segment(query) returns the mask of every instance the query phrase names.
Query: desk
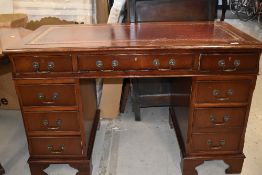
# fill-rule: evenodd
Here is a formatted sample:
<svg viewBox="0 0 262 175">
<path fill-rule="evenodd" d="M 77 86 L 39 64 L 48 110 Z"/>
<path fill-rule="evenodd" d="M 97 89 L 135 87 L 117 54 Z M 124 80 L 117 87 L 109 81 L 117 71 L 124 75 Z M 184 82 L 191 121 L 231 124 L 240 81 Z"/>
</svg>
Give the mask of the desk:
<svg viewBox="0 0 262 175">
<path fill-rule="evenodd" d="M 179 99 L 170 99 L 177 101 L 177 105 L 170 107 L 170 118 L 175 128 L 181 150 L 181 168 L 183 175 L 197 175 L 195 168 L 206 160 L 224 160 L 229 166 L 226 173 L 240 173 L 245 156 L 243 152 L 244 140 L 252 96 L 259 68 L 259 60 L 262 49 L 262 44 L 258 41 L 229 25 L 222 22 L 180 22 L 176 23 L 152 23 L 121 25 L 89 25 L 43 26 L 19 42 L 4 50 L 9 56 L 13 65 L 13 76 L 19 98 L 28 140 L 28 145 L 30 156 L 28 162 L 33 175 L 45 174 L 42 170 L 52 164 L 62 164 L 66 163 L 79 170 L 79 175 L 90 175 L 92 170 L 91 158 L 93 145 L 99 119 L 99 113 L 96 102 L 96 94 L 94 78 L 117 78 L 130 77 L 134 78 L 149 77 L 170 77 L 179 79 L 181 84 L 172 86 L 173 91 L 179 95 L 188 97 L 186 102 L 179 103 Z"/>
</svg>

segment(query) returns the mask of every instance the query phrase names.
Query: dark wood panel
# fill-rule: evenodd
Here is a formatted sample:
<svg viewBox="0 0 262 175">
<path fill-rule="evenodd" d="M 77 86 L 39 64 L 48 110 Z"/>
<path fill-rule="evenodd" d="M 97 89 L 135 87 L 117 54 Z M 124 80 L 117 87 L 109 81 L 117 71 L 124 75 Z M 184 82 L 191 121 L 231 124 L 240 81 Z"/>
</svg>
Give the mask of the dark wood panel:
<svg viewBox="0 0 262 175">
<path fill-rule="evenodd" d="M 235 103 L 241 103 L 248 102 L 250 95 L 250 90 L 252 81 L 250 80 L 242 80 L 236 81 L 238 80 L 233 80 L 231 81 L 199 81 L 197 84 L 197 92 L 196 103 Z"/>
<path fill-rule="evenodd" d="M 207 21 L 208 20 L 213 21 L 216 17 L 216 0 L 200 0 L 196 1 L 188 0 L 154 0 L 148 1 L 142 0 L 144 1 L 136 1 L 135 8 L 135 21 L 137 22 L 168 21 L 186 21 L 203 20 Z"/>
<path fill-rule="evenodd" d="M 245 118 L 246 114 L 246 108 L 244 107 L 242 108 L 196 108 L 194 112 L 194 120 L 193 131 L 196 132 L 219 132 L 223 131 L 224 128 L 228 129 L 236 127 L 241 127 L 241 129 L 244 125 Z"/>
<path fill-rule="evenodd" d="M 59 134 L 70 134 L 68 133 L 75 134 L 80 134 L 80 129 L 78 113 L 77 111 L 55 111 L 51 112 L 24 112 L 23 115 L 27 130 L 28 134 L 30 135 L 34 134 L 43 135 L 52 134 L 50 135 Z"/>
<path fill-rule="evenodd" d="M 201 54 L 199 67 L 200 66 L 200 71 L 220 72 L 254 72 L 254 73 L 258 72 L 259 63 L 259 59 L 260 55 L 255 53 L 249 53 L 251 54 L 245 53 L 231 53 L 233 54 L 226 53 L 214 54 L 210 53 L 212 54 Z"/>
<path fill-rule="evenodd" d="M 173 70 L 177 69 L 186 70 L 192 70 L 193 68 L 194 58 L 199 56 L 198 55 L 188 54 L 164 54 L 144 55 L 132 54 L 124 55 L 120 55 L 114 54 L 116 55 L 82 55 L 78 56 L 78 66 L 80 71 L 93 71 L 116 70 L 116 71 L 120 70 L 124 71 L 133 70 L 149 70 L 168 69 Z"/>
<path fill-rule="evenodd" d="M 17 87 L 21 97 L 22 103 L 25 106 L 72 106 L 76 105 L 75 89 L 75 85 L 71 84 L 72 85 L 52 84 L 45 84 L 41 85 L 25 85 L 19 86 Z"/>
<path fill-rule="evenodd" d="M 191 148 L 194 153 L 201 153 L 212 154 L 235 153 L 239 152 L 239 147 L 242 133 L 238 131 L 238 132 L 232 130 L 230 133 L 204 133 L 206 134 L 200 133 L 194 133 L 192 136 Z"/>
<path fill-rule="evenodd" d="M 73 71 L 72 64 L 72 60 L 71 56 L 67 55 L 50 55 L 46 56 L 40 55 L 37 55 L 33 56 L 19 56 L 13 57 L 15 71 L 19 73 L 42 73 L 61 72 L 71 72 Z"/>
<path fill-rule="evenodd" d="M 44 157 L 50 156 L 54 157 L 69 156 L 83 156 L 83 149 L 82 142 L 80 137 L 31 137 L 33 138 L 29 138 L 29 141 L 30 155 L 36 157 L 41 157 L 46 156 Z"/>
</svg>

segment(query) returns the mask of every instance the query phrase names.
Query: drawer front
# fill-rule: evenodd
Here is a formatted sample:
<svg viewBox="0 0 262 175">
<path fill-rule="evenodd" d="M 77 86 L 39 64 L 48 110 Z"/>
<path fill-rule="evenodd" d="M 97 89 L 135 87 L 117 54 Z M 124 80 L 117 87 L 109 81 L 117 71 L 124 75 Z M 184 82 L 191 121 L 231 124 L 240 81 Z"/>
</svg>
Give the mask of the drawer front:
<svg viewBox="0 0 262 175">
<path fill-rule="evenodd" d="M 79 156 L 83 155 L 83 150 L 80 137 L 33 137 L 34 138 L 29 138 L 29 142 L 30 152 L 31 156 L 62 156 L 60 155 L 67 156 Z"/>
<path fill-rule="evenodd" d="M 82 55 L 78 56 L 78 66 L 80 71 L 92 71 L 115 70 L 147 70 L 168 69 L 176 69 L 191 70 L 193 66 L 193 62 L 194 54 L 167 54 L 165 55 Z"/>
<path fill-rule="evenodd" d="M 72 112 L 68 111 L 69 112 L 65 112 L 61 111 L 63 112 L 24 112 L 23 116 L 25 121 L 26 127 L 29 134 L 32 132 L 40 132 L 42 131 L 44 133 L 48 131 L 52 131 L 55 133 L 60 132 L 71 131 L 73 132 L 80 131 L 80 126 L 78 118 L 78 114 L 76 111 Z"/>
<path fill-rule="evenodd" d="M 251 82 L 253 81 L 249 80 L 236 80 L 232 81 L 201 81 L 197 82 L 196 97 L 196 102 L 199 103 L 227 103 L 236 102 L 243 103 L 248 102 L 250 94 Z"/>
<path fill-rule="evenodd" d="M 239 132 L 233 132 L 229 133 L 212 133 L 202 134 L 204 133 L 197 134 L 193 134 L 192 136 L 192 140 L 191 147 L 193 152 L 198 153 L 196 152 L 201 152 L 214 153 L 223 151 L 228 152 L 237 152 L 239 149 L 240 141 L 241 137 L 241 133 Z"/>
<path fill-rule="evenodd" d="M 200 70 L 203 71 L 211 71 L 230 72 L 236 72 L 245 71 L 252 72 L 256 72 L 258 71 L 259 59 L 259 54 L 244 54 L 238 53 L 240 54 L 201 54 L 200 61 Z"/>
<path fill-rule="evenodd" d="M 24 85 L 18 86 L 18 90 L 22 101 L 23 106 L 72 106 L 76 105 L 75 89 L 75 85 L 70 84 L 64 85 L 59 85 L 49 84 L 47 85 Z"/>
<path fill-rule="evenodd" d="M 62 56 L 17 56 L 13 57 L 14 64 L 16 72 L 21 73 L 41 73 L 60 72 L 71 72 L 73 71 L 72 64 L 72 60 L 71 56 L 67 56 L 66 55 Z"/>
<path fill-rule="evenodd" d="M 243 126 L 246 114 L 246 108 L 196 108 L 194 112 L 194 119 L 193 130 L 196 132 L 200 131 L 201 132 L 205 131 L 209 132 L 216 128 L 226 128 L 237 127 L 241 127 Z"/>
</svg>

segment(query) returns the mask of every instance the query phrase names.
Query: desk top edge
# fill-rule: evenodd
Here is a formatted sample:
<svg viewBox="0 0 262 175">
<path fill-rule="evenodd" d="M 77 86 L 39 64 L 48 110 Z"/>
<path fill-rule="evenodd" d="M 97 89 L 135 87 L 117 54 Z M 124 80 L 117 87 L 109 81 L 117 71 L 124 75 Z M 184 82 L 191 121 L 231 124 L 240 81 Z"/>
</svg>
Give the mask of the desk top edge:
<svg viewBox="0 0 262 175">
<path fill-rule="evenodd" d="M 39 52 L 59 52 L 82 51 L 96 51 L 119 50 L 139 50 L 162 49 L 253 49 L 262 50 L 262 43 L 250 36 L 230 25 L 224 22 L 162 22 L 160 23 L 148 23 L 126 24 L 85 25 L 63 25 L 43 26 L 30 34 L 19 42 L 5 49 L 4 53 Z"/>
</svg>

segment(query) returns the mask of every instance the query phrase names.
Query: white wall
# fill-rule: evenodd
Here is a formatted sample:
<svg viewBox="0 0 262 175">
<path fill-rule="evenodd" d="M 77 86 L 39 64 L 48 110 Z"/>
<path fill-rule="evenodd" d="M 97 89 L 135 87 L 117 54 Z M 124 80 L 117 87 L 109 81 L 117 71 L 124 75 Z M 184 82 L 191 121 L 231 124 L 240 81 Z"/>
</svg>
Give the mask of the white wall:
<svg viewBox="0 0 262 175">
<path fill-rule="evenodd" d="M 94 21 L 95 13 L 94 3 L 91 3 L 96 0 L 0 0 L 0 13 L 6 13 L 10 12 L 19 13 L 24 13 L 28 15 L 30 21 L 31 20 L 38 20 L 44 17 L 53 16 L 57 17 L 61 19 L 80 22 L 88 23 L 92 23 Z"/>
<path fill-rule="evenodd" d="M 1 14 L 6 13 L 13 13 L 13 0 L 0 0 L 0 14 L 3 13 Z"/>
</svg>

